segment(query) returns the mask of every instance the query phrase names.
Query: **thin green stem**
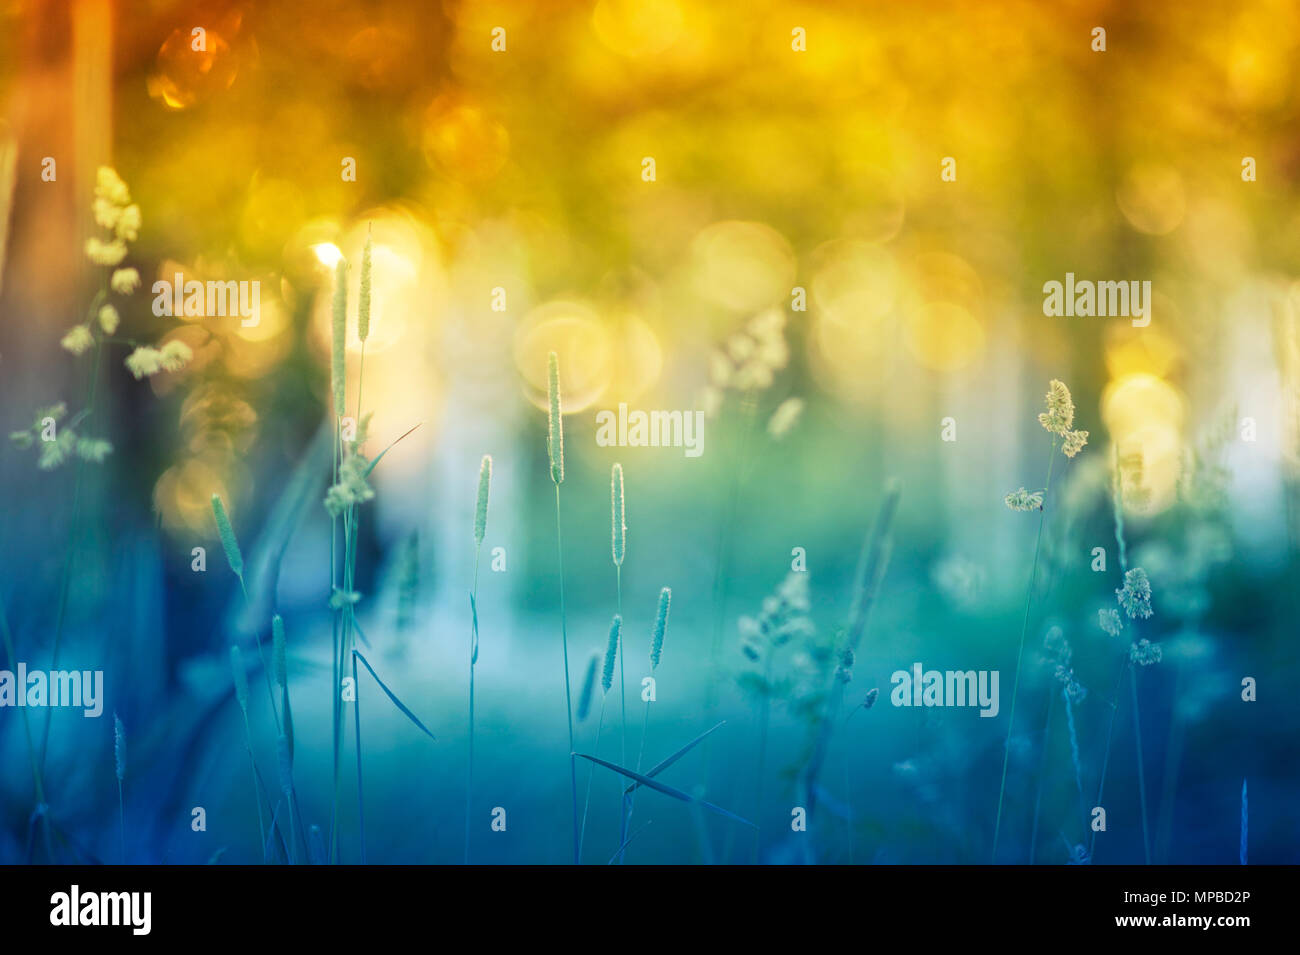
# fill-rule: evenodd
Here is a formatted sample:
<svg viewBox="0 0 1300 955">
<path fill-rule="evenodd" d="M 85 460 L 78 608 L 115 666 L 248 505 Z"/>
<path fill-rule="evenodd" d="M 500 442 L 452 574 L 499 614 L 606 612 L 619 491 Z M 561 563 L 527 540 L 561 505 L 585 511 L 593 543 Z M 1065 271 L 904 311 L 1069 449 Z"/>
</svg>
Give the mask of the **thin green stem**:
<svg viewBox="0 0 1300 955">
<path fill-rule="evenodd" d="M 594 773 L 595 763 L 589 763 L 589 771 L 579 836 L 579 859 L 585 839 L 585 831 L 590 801 L 592 780 Z M 599 746 L 605 711 L 605 704 L 607 696 L 603 693 L 594 745 L 593 754 L 599 757 Z"/>
<path fill-rule="evenodd" d="M 470 836 L 472 801 L 474 762 L 474 738 L 475 668 L 478 652 L 477 586 L 481 549 L 481 542 L 476 542 L 473 581 L 471 596 L 472 624 L 469 655 L 468 746 L 468 759 L 466 793 L 465 819 L 464 864 L 468 865 L 470 857 Z"/>
<path fill-rule="evenodd" d="M 560 608 L 568 733 L 570 755 L 571 797 L 573 831 L 574 865 L 580 864 L 578 819 L 576 796 L 576 770 L 568 651 L 567 644 L 567 622 L 565 610 L 561 512 L 560 501 L 560 485 L 555 483 L 555 494 L 557 538 L 557 567 L 559 574 Z"/>
<path fill-rule="evenodd" d="M 754 865 L 759 864 L 761 857 L 761 836 L 764 793 L 764 780 L 770 716 L 770 697 L 773 649 L 769 646 L 766 651 L 766 658 L 764 676 L 764 691 L 760 719 L 760 737 L 756 781 L 756 795 L 752 861 Z"/>
<path fill-rule="evenodd" d="M 251 743 L 251 730 L 247 717 L 247 713 L 242 711 L 241 707 L 245 736 L 246 749 L 248 753 L 255 786 L 255 798 L 257 806 L 259 825 L 260 844 L 263 848 L 264 858 L 264 864 L 267 860 L 266 855 L 267 835 L 262 808 L 262 798 L 259 775 L 257 771 Z"/>
<path fill-rule="evenodd" d="M 340 610 L 332 612 L 332 646 L 331 650 L 332 666 L 331 706 L 332 722 L 331 736 L 332 748 L 332 784 L 329 856 L 329 862 L 333 865 L 337 856 L 337 835 L 339 758 L 340 688 L 341 681 L 340 662 Z M 337 562 L 336 549 L 338 516 L 331 515 L 330 554 L 330 598 L 337 591 Z M 338 484 L 341 432 L 341 419 L 336 415 L 333 443 L 333 483 Z"/>
<path fill-rule="evenodd" d="M 627 766 L 626 707 L 626 686 L 624 665 L 625 653 L 625 640 L 620 638 L 616 651 L 619 662 L 621 718 L 621 764 Z M 616 611 L 621 619 L 622 616 L 621 593 L 621 564 L 616 564 Z"/>
<path fill-rule="evenodd" d="M 623 800 L 622 822 L 620 836 L 620 850 L 618 854 L 619 865 L 624 863 L 626 844 L 630 839 L 629 834 L 636 792 L 634 788 L 631 793 L 625 794 Z M 650 710 L 650 702 L 648 698 L 645 702 L 641 739 L 635 768 L 638 774 L 641 770 L 648 728 L 648 718 Z"/>
<path fill-rule="evenodd" d="M 352 657 L 352 669 L 353 683 L 356 690 L 353 706 L 355 723 L 355 740 L 358 798 L 360 853 L 361 864 L 366 864 L 366 843 L 364 813 L 364 803 L 362 781 L 362 763 L 361 728 L 359 710 L 359 681 L 355 653 Z"/>
<path fill-rule="evenodd" d="M 1036 857 L 1036 846 L 1039 824 L 1042 792 L 1047 758 L 1048 743 L 1055 698 L 1055 693 L 1049 693 L 1049 702 L 1042 735 L 1039 771 L 1035 801 L 1034 817 L 1029 856 L 1029 864 L 1034 865 Z"/>
<path fill-rule="evenodd" d="M 1137 688 L 1137 668 L 1130 667 L 1130 683 L 1134 712 L 1134 726 L 1142 821 L 1145 864 L 1151 865 L 1151 852 L 1149 835 L 1146 790 L 1140 719 Z"/>
<path fill-rule="evenodd" d="M 65 627 L 70 585 L 80 522 L 82 493 L 86 459 L 78 457 L 75 479 L 72 512 L 60 583 L 50 672 L 57 671 L 61 645 Z M 93 416 L 97 400 L 100 362 L 102 349 L 102 339 L 97 338 L 92 359 L 92 369 L 85 414 L 87 418 Z M 52 708 L 45 708 L 38 764 L 42 775 L 45 766 L 52 715 Z M 104 292 L 101 286 L 100 296 Z"/>
<path fill-rule="evenodd" d="M 1054 436 L 1049 451 L 1049 461 L 1042 508 L 1036 536 L 1036 542 L 1029 584 L 1027 590 L 1013 688 L 1013 696 L 1009 715 L 1007 736 L 1005 741 L 992 858 L 996 864 L 1000 832 L 1011 738 L 1014 726 L 1014 720 L 1023 655 L 1034 589 L 1036 583 L 1039 557 L 1047 508 L 1050 500 L 1050 487 L 1057 443 Z"/>
<path fill-rule="evenodd" d="M 743 465 L 756 410 L 756 401 L 751 392 L 746 392 L 741 399 L 740 435 L 738 439 L 733 438 L 734 457 L 728 462 L 729 455 L 720 459 L 720 465 L 729 471 L 730 481 L 718 483 L 720 488 L 725 488 L 725 516 L 719 526 L 717 552 L 712 591 L 713 620 L 710 647 L 708 688 L 706 694 L 706 724 L 714 725 L 718 701 L 718 662 L 726 613 L 728 574 L 732 547 L 732 534 L 737 520 L 743 481 Z M 712 752 L 712 739 L 706 739 L 703 744 L 704 784 L 706 792 L 711 783 L 710 772 Z"/>
<path fill-rule="evenodd" d="M 1112 710 L 1108 728 L 1106 745 L 1100 774 L 1097 799 L 1095 805 L 1101 807 L 1113 738 L 1113 732 L 1119 704 L 1119 691 L 1123 676 L 1130 663 L 1127 653 L 1121 662 L 1115 685 L 1113 689 L 1111 702 Z M 1093 828 L 1090 841 L 1089 850 L 1089 857 L 1094 859 L 1097 830 Z"/>
<path fill-rule="evenodd" d="M 271 710 L 276 725 L 277 733 L 282 732 L 282 721 L 276 705 L 273 688 L 271 683 L 270 674 L 262 649 L 260 633 L 254 633 L 254 640 L 268 693 Z M 251 613 L 252 607 L 246 587 L 245 580 L 242 573 L 237 575 L 244 599 L 246 609 Z"/>
</svg>

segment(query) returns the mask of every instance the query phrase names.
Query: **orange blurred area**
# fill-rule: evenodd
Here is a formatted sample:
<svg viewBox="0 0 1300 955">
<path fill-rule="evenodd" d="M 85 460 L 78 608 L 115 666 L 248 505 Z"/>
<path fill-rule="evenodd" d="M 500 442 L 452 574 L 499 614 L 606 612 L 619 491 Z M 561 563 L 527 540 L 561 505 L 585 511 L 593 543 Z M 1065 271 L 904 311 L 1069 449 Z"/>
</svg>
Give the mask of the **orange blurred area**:
<svg viewBox="0 0 1300 955">
<path fill-rule="evenodd" d="M 879 411 L 895 389 L 940 381 L 984 382 L 1011 352 L 1032 380 L 1069 373 L 1084 418 L 1148 449 L 1156 502 L 1174 485 L 1155 460 L 1194 433 L 1195 416 L 1210 402 L 1191 379 L 1227 336 L 1222 306 L 1233 286 L 1272 278 L 1300 255 L 1300 220 L 1293 212 L 1298 12 L 1291 3 L 1268 0 L 1219 16 L 1158 3 L 1120 12 L 1100 4 L 940 3 L 906 6 L 758 1 L 735 13 L 672 0 L 554 0 L 534 6 L 388 0 L 362 8 L 341 2 L 72 4 L 66 24 L 37 17 L 41 4 L 17 3 L 1 11 L 0 80 L 8 106 L 0 134 L 0 213 L 12 223 L 7 274 L 30 276 L 32 334 L 64 333 L 69 286 L 51 275 L 89 276 L 79 254 L 94 166 L 105 161 L 120 169 L 144 215 L 129 263 L 148 276 L 261 282 L 259 325 L 206 316 L 155 320 L 146 286 L 119 309 L 133 337 L 182 342 L 194 355 L 187 367 L 150 380 L 159 397 L 217 388 L 257 408 L 277 374 L 300 375 L 326 401 L 333 267 L 349 263 L 348 391 L 381 408 L 373 436 L 389 439 L 441 406 L 446 368 L 442 335 L 472 332 L 485 306 L 506 323 L 481 337 L 508 354 L 521 386 L 508 399 L 544 405 L 546 354 L 560 354 L 566 413 L 672 392 L 717 402 L 725 390 L 772 387 Z M 1071 271 L 1086 279 L 1153 280 L 1153 324 L 1042 316 L 1041 286 Z M 355 322 L 361 249 L 373 244 L 372 319 L 363 374 Z M 777 308 L 784 326 L 743 355 L 749 322 Z M 54 154 L 69 195 L 40 182 L 36 160 Z M 169 527 L 182 520 L 181 496 L 163 495 Z"/>
</svg>

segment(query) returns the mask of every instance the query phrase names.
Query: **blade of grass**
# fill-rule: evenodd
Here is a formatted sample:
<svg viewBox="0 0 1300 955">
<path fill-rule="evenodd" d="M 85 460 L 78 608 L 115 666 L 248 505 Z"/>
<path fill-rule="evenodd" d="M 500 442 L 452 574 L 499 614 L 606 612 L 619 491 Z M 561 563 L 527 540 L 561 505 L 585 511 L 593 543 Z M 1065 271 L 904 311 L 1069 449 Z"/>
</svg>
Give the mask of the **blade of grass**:
<svg viewBox="0 0 1300 955">
<path fill-rule="evenodd" d="M 361 653 L 354 649 L 352 652 L 354 659 L 359 660 L 366 668 L 379 686 L 392 702 L 411 722 L 432 739 L 436 741 L 436 737 L 392 691 L 386 685 Z"/>
<path fill-rule="evenodd" d="M 647 777 L 654 777 L 683 757 L 687 753 L 711 734 L 725 724 L 725 720 L 719 722 L 709 729 L 700 734 L 691 741 L 671 755 L 645 772 Z M 631 794 L 641 783 L 636 783 L 626 788 L 625 793 Z"/>
<path fill-rule="evenodd" d="M 670 786 L 650 777 L 618 765 L 587 754 L 575 753 L 576 757 L 587 759 L 597 764 L 636 781 L 640 784 L 688 804 L 696 804 L 713 812 L 753 828 L 753 823 L 729 811 Z"/>
<path fill-rule="evenodd" d="M 364 473 L 364 477 L 368 477 L 383 457 L 399 442 L 419 428 L 422 424 L 417 424 L 397 438 L 381 451 L 369 464 Z"/>
</svg>

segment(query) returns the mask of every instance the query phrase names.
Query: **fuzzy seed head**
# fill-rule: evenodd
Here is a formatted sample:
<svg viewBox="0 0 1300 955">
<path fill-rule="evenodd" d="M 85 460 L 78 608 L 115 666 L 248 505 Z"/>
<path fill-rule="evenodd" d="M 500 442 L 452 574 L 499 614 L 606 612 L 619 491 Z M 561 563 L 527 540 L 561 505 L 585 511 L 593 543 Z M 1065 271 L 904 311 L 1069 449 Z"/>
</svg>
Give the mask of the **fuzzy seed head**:
<svg viewBox="0 0 1300 955">
<path fill-rule="evenodd" d="M 274 614 L 272 621 L 273 645 L 273 663 L 275 683 L 283 689 L 287 687 L 286 640 L 284 626 L 282 618 L 279 614 Z"/>
<path fill-rule="evenodd" d="M 1055 434 L 1064 436 L 1073 424 L 1074 405 L 1068 388 L 1058 380 L 1052 380 L 1049 385 L 1049 391 L 1046 396 L 1047 412 L 1039 415 L 1038 420 L 1045 429 Z"/>
<path fill-rule="evenodd" d="M 1116 590 L 1118 602 L 1131 619 L 1144 619 L 1153 616 L 1151 604 L 1151 586 L 1145 571 L 1141 568 L 1133 568 L 1125 573 L 1123 587 Z"/>
<path fill-rule="evenodd" d="M 1130 650 L 1130 662 L 1140 666 L 1149 666 L 1160 662 L 1162 658 L 1162 646 L 1158 643 L 1152 643 L 1144 638 L 1131 645 Z"/>
<path fill-rule="evenodd" d="M 671 600 L 671 589 L 665 586 L 660 593 L 657 612 L 652 634 L 652 642 L 650 656 L 652 671 L 656 669 L 660 662 L 664 638 Z"/>
<path fill-rule="evenodd" d="M 233 573 L 242 579 L 243 564 L 240 549 L 221 497 L 213 493 L 211 501 L 221 543 L 227 559 Z"/>
<path fill-rule="evenodd" d="M 372 238 L 368 235 L 362 256 L 358 310 L 358 332 L 359 338 L 363 343 L 367 340 L 370 328 L 371 294 Z"/>
<path fill-rule="evenodd" d="M 1068 458 L 1073 458 L 1087 443 L 1089 432 L 1085 430 L 1077 430 L 1064 432 L 1062 444 L 1062 451 Z"/>
<path fill-rule="evenodd" d="M 126 749 L 124 729 L 122 722 L 115 711 L 114 716 L 114 751 L 116 776 L 119 782 L 124 781 L 126 770 Z"/>
<path fill-rule="evenodd" d="M 1031 492 L 1023 487 L 1005 496 L 1004 501 L 1007 507 L 1014 511 L 1022 511 L 1043 510 L 1043 492 Z"/>
<path fill-rule="evenodd" d="M 612 686 L 613 674 L 621 636 L 622 619 L 620 615 L 615 615 L 611 624 L 608 642 L 601 679 L 601 685 L 604 692 L 608 693 Z"/>
<path fill-rule="evenodd" d="M 548 388 L 549 410 L 548 435 L 548 454 L 552 480 L 558 486 L 564 482 L 564 469 L 563 431 L 558 363 L 558 355 L 551 351 L 548 356 Z"/>
<path fill-rule="evenodd" d="M 345 260 L 340 259 L 336 266 L 332 305 L 331 380 L 332 393 L 335 416 L 341 418 L 345 413 L 345 365 L 347 290 L 347 264 Z"/>
<path fill-rule="evenodd" d="M 476 504 L 474 534 L 476 545 L 481 545 L 485 536 L 492 468 L 492 459 L 490 455 L 484 455 L 481 461 Z"/>
<path fill-rule="evenodd" d="M 773 413 L 767 425 L 769 434 L 775 439 L 779 440 L 786 436 L 794 427 L 798 421 L 803 410 L 804 404 L 801 398 L 793 397 L 784 401 Z"/>
<path fill-rule="evenodd" d="M 625 554 L 625 540 L 626 530 L 624 500 L 624 490 L 623 471 L 620 463 L 615 463 L 612 468 L 611 475 L 612 537 L 612 549 L 613 561 L 616 567 L 621 567 Z"/>
<path fill-rule="evenodd" d="M 1117 610 L 1113 608 L 1104 608 L 1099 611 L 1099 626 L 1110 636 L 1118 636 L 1121 632 L 1123 628 L 1123 622 Z"/>
</svg>

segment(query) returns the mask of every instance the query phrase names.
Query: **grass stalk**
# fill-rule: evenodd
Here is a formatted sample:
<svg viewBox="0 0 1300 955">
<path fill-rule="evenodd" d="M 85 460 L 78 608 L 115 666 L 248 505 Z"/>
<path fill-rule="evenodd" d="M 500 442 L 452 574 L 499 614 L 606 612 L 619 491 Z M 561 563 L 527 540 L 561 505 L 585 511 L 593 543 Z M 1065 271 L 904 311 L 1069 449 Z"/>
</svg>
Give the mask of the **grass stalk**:
<svg viewBox="0 0 1300 955">
<path fill-rule="evenodd" d="M 761 858 L 761 838 L 763 814 L 765 770 L 770 719 L 770 699 L 772 674 L 773 648 L 769 647 L 765 654 L 764 683 L 764 693 L 760 713 L 760 724 L 759 743 L 755 784 L 755 829 L 753 837 L 752 864 L 759 865 Z"/>
<path fill-rule="evenodd" d="M 71 580 L 80 523 L 82 495 L 86 462 L 82 456 L 78 456 L 75 476 L 71 518 L 60 581 L 54 636 L 52 649 L 50 671 L 57 671 L 65 625 Z M 91 377 L 88 392 L 86 419 L 93 417 L 96 406 L 103 340 L 97 335 L 93 353 Z M 42 775 L 45 767 L 52 714 L 50 707 L 45 709 L 38 762 L 39 769 Z M 95 302 L 107 292 L 102 284 Z M 43 825 L 46 817 L 42 814 Z"/>
<path fill-rule="evenodd" d="M 469 655 L 468 748 L 465 817 L 464 864 L 468 865 L 470 857 L 470 835 L 473 785 L 475 728 L 474 719 L 475 689 L 475 670 L 479 647 L 479 638 L 477 608 L 477 587 L 482 543 L 485 536 L 490 490 L 492 459 L 490 455 L 484 455 L 481 462 L 476 502 L 474 531 L 475 549 L 473 580 L 470 597 L 471 613 L 471 629 Z"/>
<path fill-rule="evenodd" d="M 557 542 L 557 568 L 559 579 L 560 612 L 569 750 L 574 861 L 575 866 L 580 864 L 579 847 L 579 833 L 576 791 L 576 760 L 573 729 L 573 713 L 567 637 L 567 620 L 565 606 L 560 488 L 564 478 L 563 427 L 558 358 L 554 351 L 548 354 L 548 454 L 551 478 L 555 489 L 555 503 Z"/>
<path fill-rule="evenodd" d="M 355 726 L 355 742 L 358 800 L 359 837 L 360 841 L 360 860 L 362 865 L 366 864 L 366 844 L 362 765 L 361 726 L 359 708 L 359 682 L 355 654 L 352 658 L 352 673 L 355 696 L 353 703 Z"/>
<path fill-rule="evenodd" d="M 671 588 L 663 587 L 660 593 L 655 622 L 652 630 L 650 652 L 651 676 L 653 680 L 661 659 L 663 644 L 671 601 Z M 629 833 L 634 806 L 636 789 L 624 797 L 624 803 L 618 857 L 619 863 L 623 864 L 627 844 L 632 837 Z M 644 755 L 651 701 L 647 698 L 645 702 L 642 730 L 635 771 L 640 772 Z"/>
<path fill-rule="evenodd" d="M 1036 847 L 1039 824 L 1042 792 L 1047 760 L 1048 744 L 1055 699 L 1055 694 L 1049 693 L 1049 703 L 1042 733 L 1042 741 L 1040 745 L 1040 761 L 1036 791 L 1034 812 L 1029 855 L 1029 864 L 1034 865 L 1036 858 Z"/>
<path fill-rule="evenodd" d="M 1137 688 L 1137 669 L 1131 666 L 1129 670 L 1131 692 L 1134 711 L 1134 730 L 1139 786 L 1145 864 L 1151 865 L 1151 847 L 1149 834 L 1145 777 L 1142 747 L 1140 716 Z"/>
<path fill-rule="evenodd" d="M 1013 687 L 1013 695 L 1009 714 L 1007 735 L 1005 741 L 992 854 L 992 861 L 996 864 L 999 842 L 1011 738 L 1013 731 L 1023 655 L 1033 595 L 1036 583 L 1038 566 L 1046 514 L 1049 501 L 1051 481 L 1057 443 L 1054 436 L 1049 449 L 1049 462 L 1046 481 L 1029 582 L 1027 589 Z"/>
<path fill-rule="evenodd" d="M 578 850 L 580 859 L 585 839 L 585 832 L 590 802 L 592 780 L 594 775 L 595 763 L 589 763 L 589 771 L 579 834 L 579 846 Z M 605 699 L 603 696 L 599 713 L 597 728 L 592 752 L 599 757 L 599 747 L 605 712 Z"/>
<path fill-rule="evenodd" d="M 856 569 L 844 649 L 856 653 L 882 586 L 892 553 L 893 527 L 901 494 L 901 487 L 897 479 L 892 478 L 887 481 L 876 519 L 864 538 Z M 813 814 L 816 801 L 816 782 L 827 757 L 835 722 L 842 702 L 845 684 L 833 676 L 827 702 L 823 709 L 811 754 L 801 773 L 800 790 L 809 815 Z"/>
</svg>

